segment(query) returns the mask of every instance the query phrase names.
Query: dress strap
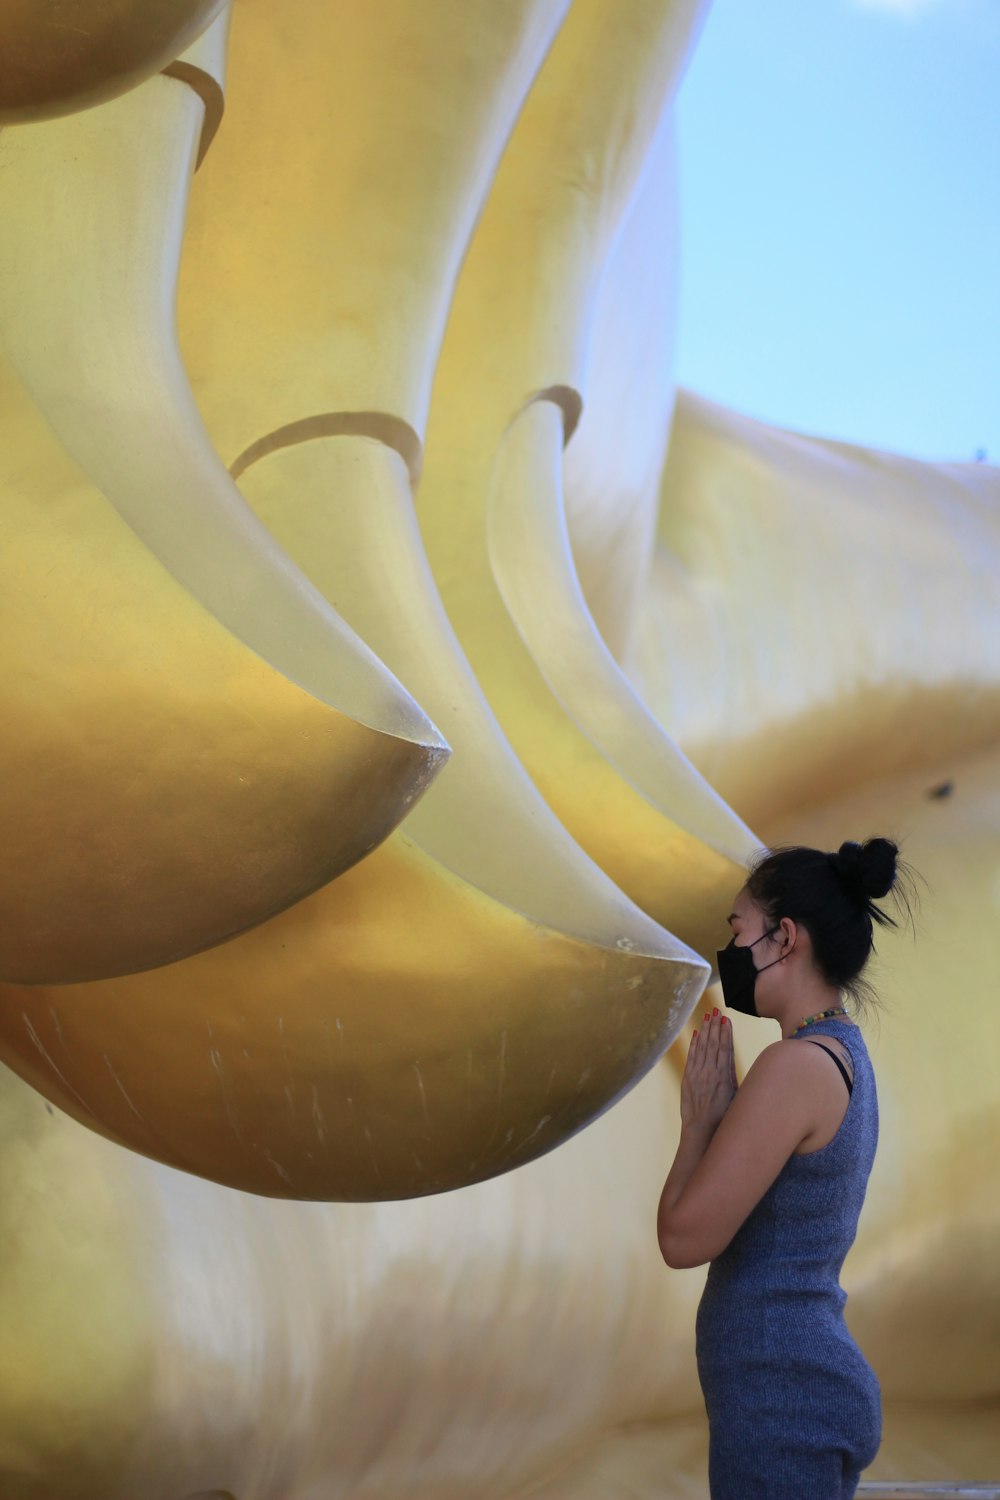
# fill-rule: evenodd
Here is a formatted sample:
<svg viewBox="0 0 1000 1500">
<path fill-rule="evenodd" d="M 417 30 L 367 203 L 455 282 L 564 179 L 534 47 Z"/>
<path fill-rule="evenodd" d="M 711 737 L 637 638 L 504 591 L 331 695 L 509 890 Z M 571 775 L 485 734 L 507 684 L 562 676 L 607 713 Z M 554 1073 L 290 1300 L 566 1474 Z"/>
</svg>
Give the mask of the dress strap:
<svg viewBox="0 0 1000 1500">
<path fill-rule="evenodd" d="M 831 1056 L 840 1070 L 848 1087 L 849 1093 L 853 1092 L 853 1083 L 841 1060 L 833 1051 L 833 1050 L 817 1039 L 808 1037 L 800 1037 L 794 1039 L 810 1042 L 815 1045 L 819 1046 Z"/>
</svg>

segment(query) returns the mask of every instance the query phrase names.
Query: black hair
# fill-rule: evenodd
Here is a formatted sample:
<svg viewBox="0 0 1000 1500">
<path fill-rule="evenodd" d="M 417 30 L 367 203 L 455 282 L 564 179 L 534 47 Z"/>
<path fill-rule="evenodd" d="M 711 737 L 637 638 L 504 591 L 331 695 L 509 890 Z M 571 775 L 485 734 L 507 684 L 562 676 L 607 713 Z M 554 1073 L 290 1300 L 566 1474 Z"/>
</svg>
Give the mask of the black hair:
<svg viewBox="0 0 1000 1500">
<path fill-rule="evenodd" d="M 875 836 L 862 843 L 846 840 L 835 854 L 804 846 L 787 846 L 764 851 L 752 860 L 745 889 L 756 904 L 774 926 L 785 916 L 804 926 L 810 936 L 815 962 L 824 978 L 863 1008 L 875 1000 L 874 990 L 861 974 L 874 950 L 874 926 L 900 927 L 900 922 L 876 902 L 891 894 L 898 907 L 912 923 L 913 879 L 915 872 L 898 859 L 899 847 L 890 839 Z"/>
</svg>

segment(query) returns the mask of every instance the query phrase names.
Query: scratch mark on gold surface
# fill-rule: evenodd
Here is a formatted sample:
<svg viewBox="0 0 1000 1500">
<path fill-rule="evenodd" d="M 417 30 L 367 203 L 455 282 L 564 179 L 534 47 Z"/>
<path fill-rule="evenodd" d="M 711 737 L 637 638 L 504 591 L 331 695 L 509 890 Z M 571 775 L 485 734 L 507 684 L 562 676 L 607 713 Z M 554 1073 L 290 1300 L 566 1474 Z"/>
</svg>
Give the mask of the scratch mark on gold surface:
<svg viewBox="0 0 1000 1500">
<path fill-rule="evenodd" d="M 287 1172 L 273 1156 L 269 1150 L 265 1149 L 264 1155 L 268 1162 L 274 1169 L 280 1178 L 290 1187 L 293 1185 L 290 1177 Z"/>
<path fill-rule="evenodd" d="M 221 1054 L 214 1048 L 209 1053 L 211 1064 L 219 1076 L 221 1092 L 226 1113 L 233 1131 L 242 1144 L 249 1149 L 247 1142 L 242 1134 L 231 1106 L 222 1066 Z"/>
<path fill-rule="evenodd" d="M 521 1150 L 531 1142 L 551 1119 L 551 1115 L 544 1115 L 532 1131 L 519 1145 L 518 1150 Z"/>
<path fill-rule="evenodd" d="M 318 1086 L 313 1083 L 312 1090 L 312 1114 L 320 1144 L 325 1147 L 327 1142 L 325 1120 L 320 1104 Z"/>
<path fill-rule="evenodd" d="M 364 1134 L 368 1142 L 370 1153 L 371 1162 L 377 1179 L 381 1180 L 381 1174 L 376 1157 L 372 1137 L 369 1127 L 366 1124 L 363 1128 Z"/>
<path fill-rule="evenodd" d="M 110 1074 L 126 1101 L 130 1108 L 137 1117 L 141 1119 L 142 1116 L 125 1089 L 112 1064 L 108 1055 L 104 1054 L 104 1060 Z"/>
<path fill-rule="evenodd" d="M 415 1063 L 413 1065 L 416 1074 L 421 1097 L 423 1111 L 425 1122 L 429 1130 L 430 1124 L 428 1106 L 423 1077 L 419 1064 Z"/>
<path fill-rule="evenodd" d="M 49 1055 L 33 1027 L 27 1015 L 22 1012 L 22 1017 L 29 1036 L 35 1046 L 64 1086 L 90 1116 L 95 1119 L 94 1113 L 61 1072 Z"/>
</svg>

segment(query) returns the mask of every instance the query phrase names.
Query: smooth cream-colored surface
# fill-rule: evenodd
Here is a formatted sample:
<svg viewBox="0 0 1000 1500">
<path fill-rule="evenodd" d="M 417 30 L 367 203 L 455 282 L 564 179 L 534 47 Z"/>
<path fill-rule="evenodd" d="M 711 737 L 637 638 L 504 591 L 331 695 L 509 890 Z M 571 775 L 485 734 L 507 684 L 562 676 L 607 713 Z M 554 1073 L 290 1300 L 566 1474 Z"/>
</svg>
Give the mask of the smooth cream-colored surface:
<svg viewBox="0 0 1000 1500">
<path fill-rule="evenodd" d="M 24 206 L 0 231 L 5 601 L 0 663 L 9 700 L 7 805 L 46 856 L 9 863 L 7 900 L 61 876 L 59 902 L 35 907 L 107 945 L 115 910 L 86 923 L 99 837 L 133 838 L 132 896 L 145 847 L 191 901 L 166 915 L 174 932 L 217 920 L 245 843 L 318 862 L 345 807 L 378 824 L 379 847 L 278 914 L 256 910 L 241 936 L 145 972 L 83 983 L 0 985 L 0 1075 L 0 1492 L 5 1500 L 470 1500 L 707 1499 L 706 1434 L 692 1342 L 704 1270 L 667 1271 L 655 1245 L 655 1205 L 676 1144 L 688 1021 L 756 841 L 897 835 L 928 884 L 919 934 L 881 936 L 877 984 L 890 1009 L 867 1033 L 879 1083 L 883 1135 L 856 1244 L 844 1268 L 848 1321 L 883 1383 L 886 1438 L 869 1478 L 997 1477 L 997 1241 L 995 943 L 1000 871 L 995 659 L 1000 607 L 996 469 L 922 464 L 751 423 L 672 386 L 677 200 L 670 102 L 706 9 L 694 0 L 394 3 L 240 0 L 162 75 L 97 110 L 0 134 L 0 188 Z M 253 753 L 258 803 L 224 801 L 230 762 Z M 740 1076 L 775 1028 L 733 1017 Z M 129 818 L 112 819 L 125 764 L 146 770 Z M 117 942 L 142 926 L 123 910 Z"/>
</svg>

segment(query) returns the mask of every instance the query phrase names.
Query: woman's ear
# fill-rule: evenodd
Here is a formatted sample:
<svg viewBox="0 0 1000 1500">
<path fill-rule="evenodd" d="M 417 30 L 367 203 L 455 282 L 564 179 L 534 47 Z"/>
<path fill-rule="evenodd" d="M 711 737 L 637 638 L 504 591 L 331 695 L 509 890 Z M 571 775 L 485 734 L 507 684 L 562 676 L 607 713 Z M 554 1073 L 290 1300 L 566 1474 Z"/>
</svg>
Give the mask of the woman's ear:
<svg viewBox="0 0 1000 1500">
<path fill-rule="evenodd" d="M 782 947 L 782 958 L 788 956 L 794 949 L 798 933 L 797 925 L 794 920 L 786 917 L 780 920 L 780 928 Z"/>
</svg>

